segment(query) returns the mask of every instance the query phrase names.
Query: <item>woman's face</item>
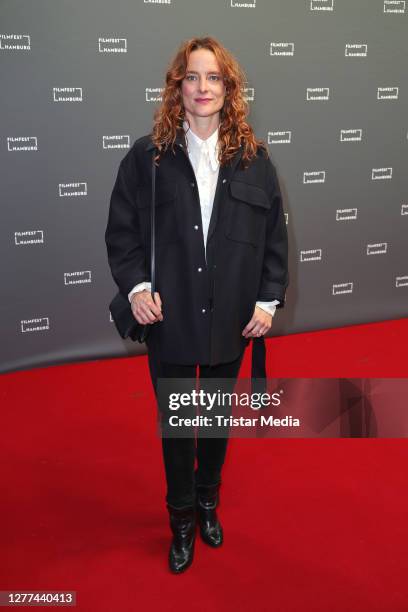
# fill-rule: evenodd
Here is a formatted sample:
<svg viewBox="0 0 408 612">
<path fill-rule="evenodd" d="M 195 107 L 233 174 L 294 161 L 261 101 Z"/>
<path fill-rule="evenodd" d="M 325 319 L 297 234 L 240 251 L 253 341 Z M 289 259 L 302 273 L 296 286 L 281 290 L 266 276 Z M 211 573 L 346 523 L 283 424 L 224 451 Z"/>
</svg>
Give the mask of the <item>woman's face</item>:
<svg viewBox="0 0 408 612">
<path fill-rule="evenodd" d="M 207 49 L 197 49 L 190 53 L 185 78 L 182 80 L 181 89 L 184 107 L 187 115 L 189 114 L 200 117 L 206 117 L 219 113 L 224 103 L 225 93 L 225 87 L 222 75 L 216 58 L 213 52 Z"/>
</svg>

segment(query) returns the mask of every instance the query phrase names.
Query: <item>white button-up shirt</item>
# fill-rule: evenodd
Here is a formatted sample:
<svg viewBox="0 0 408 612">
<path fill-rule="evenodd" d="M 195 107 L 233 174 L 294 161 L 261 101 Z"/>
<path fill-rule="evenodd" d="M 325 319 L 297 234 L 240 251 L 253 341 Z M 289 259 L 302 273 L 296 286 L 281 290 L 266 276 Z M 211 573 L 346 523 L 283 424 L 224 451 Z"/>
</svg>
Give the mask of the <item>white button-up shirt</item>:
<svg viewBox="0 0 408 612">
<path fill-rule="evenodd" d="M 195 173 L 199 194 L 204 241 L 205 254 L 208 232 L 219 171 L 218 150 L 218 128 L 205 140 L 200 139 L 191 129 L 188 129 L 188 124 L 184 120 L 183 125 L 185 131 L 187 144 L 188 154 Z M 256 302 L 256 305 L 274 315 L 277 305 L 280 301 L 274 300 L 271 302 Z M 127 296 L 130 302 L 133 294 L 146 289 L 151 291 L 151 284 L 148 282 L 143 282 L 135 286 Z"/>
<path fill-rule="evenodd" d="M 188 126 L 185 121 L 183 125 L 186 132 L 186 136 L 188 152 L 189 157 L 195 172 L 199 193 L 204 241 L 205 254 L 209 226 L 212 212 L 214 198 L 218 179 L 219 169 L 219 163 L 217 158 L 218 150 L 218 128 L 205 140 L 200 139 Z"/>
</svg>

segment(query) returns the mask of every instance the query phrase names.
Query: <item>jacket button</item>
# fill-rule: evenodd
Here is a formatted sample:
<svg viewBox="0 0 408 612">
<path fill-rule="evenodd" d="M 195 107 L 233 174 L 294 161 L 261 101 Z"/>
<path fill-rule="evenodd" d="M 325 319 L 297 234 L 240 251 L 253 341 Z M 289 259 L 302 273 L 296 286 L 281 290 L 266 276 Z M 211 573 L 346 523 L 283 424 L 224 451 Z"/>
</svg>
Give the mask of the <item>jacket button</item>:
<svg viewBox="0 0 408 612">
<path fill-rule="evenodd" d="M 195 188 L 193 187 L 195 187 L 195 183 L 193 182 L 190 183 L 191 187 Z"/>
<path fill-rule="evenodd" d="M 198 224 L 197 226 L 196 224 L 194 227 L 194 230 L 198 230 L 199 228 Z"/>
<path fill-rule="evenodd" d="M 198 269 L 198 272 L 201 272 L 202 270 L 202 269 L 200 266 Z"/>
<path fill-rule="evenodd" d="M 202 311 L 202 313 L 206 313 L 206 309 L 203 308 Z"/>
<path fill-rule="evenodd" d="M 222 182 L 222 183 L 226 183 L 226 179 L 224 178 Z"/>
</svg>

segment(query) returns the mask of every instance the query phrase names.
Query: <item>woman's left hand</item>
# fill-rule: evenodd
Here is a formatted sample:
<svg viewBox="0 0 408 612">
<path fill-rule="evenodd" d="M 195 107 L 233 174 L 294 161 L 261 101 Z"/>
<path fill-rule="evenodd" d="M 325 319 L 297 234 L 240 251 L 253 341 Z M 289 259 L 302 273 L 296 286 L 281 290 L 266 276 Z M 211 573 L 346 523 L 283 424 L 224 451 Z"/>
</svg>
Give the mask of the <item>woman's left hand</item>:
<svg viewBox="0 0 408 612">
<path fill-rule="evenodd" d="M 254 337 L 260 337 L 267 333 L 272 326 L 272 315 L 268 313 L 264 310 L 258 306 L 255 306 L 254 313 L 251 319 L 242 332 L 242 335 L 247 338 Z"/>
</svg>

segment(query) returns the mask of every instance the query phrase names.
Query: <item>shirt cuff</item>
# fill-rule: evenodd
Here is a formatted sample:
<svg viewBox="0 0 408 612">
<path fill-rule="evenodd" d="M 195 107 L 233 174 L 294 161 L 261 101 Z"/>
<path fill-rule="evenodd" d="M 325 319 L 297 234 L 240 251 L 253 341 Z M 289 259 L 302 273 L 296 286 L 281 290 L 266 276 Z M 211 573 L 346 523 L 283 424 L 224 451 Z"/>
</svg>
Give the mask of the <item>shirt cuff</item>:
<svg viewBox="0 0 408 612">
<path fill-rule="evenodd" d="M 273 316 L 274 315 L 276 310 L 276 306 L 279 304 L 279 300 L 274 300 L 270 302 L 258 301 L 256 302 L 256 306 L 258 306 Z"/>
<path fill-rule="evenodd" d="M 132 296 L 136 293 L 145 290 L 151 291 L 151 283 L 149 282 L 143 282 L 138 284 L 129 292 L 128 297 L 129 302 L 131 302 Z"/>
</svg>

